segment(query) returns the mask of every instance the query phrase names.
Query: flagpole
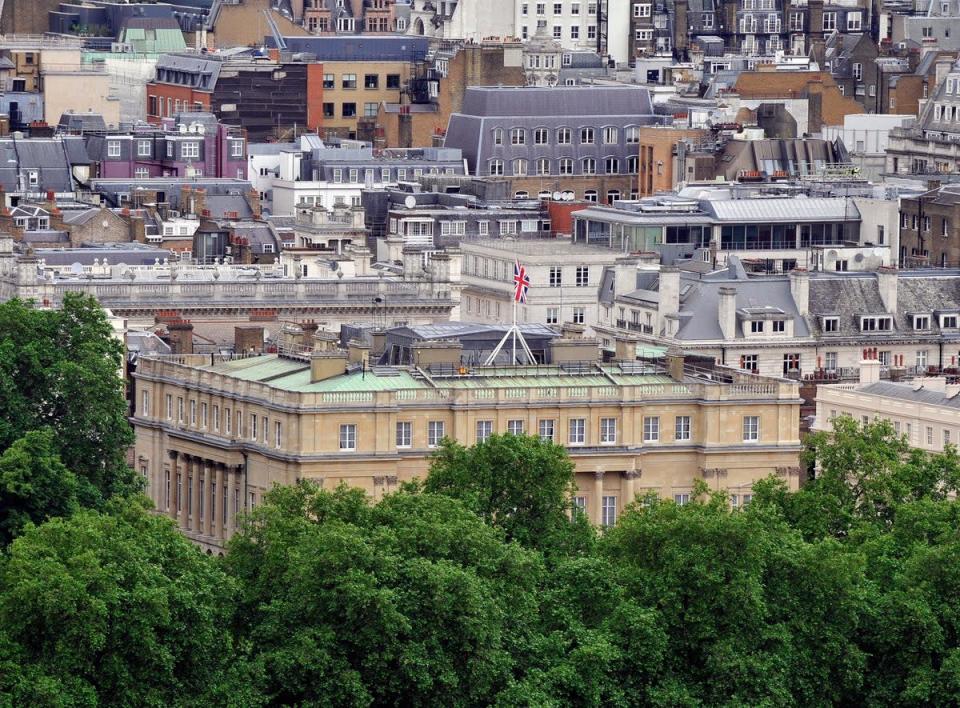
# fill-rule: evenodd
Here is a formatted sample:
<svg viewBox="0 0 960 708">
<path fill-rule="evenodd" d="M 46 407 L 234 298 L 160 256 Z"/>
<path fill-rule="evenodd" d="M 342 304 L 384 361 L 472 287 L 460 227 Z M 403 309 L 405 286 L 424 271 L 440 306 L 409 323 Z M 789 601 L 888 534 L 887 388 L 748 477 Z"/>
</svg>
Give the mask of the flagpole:
<svg viewBox="0 0 960 708">
<path fill-rule="evenodd" d="M 515 296 L 513 303 L 512 324 L 511 331 L 513 332 L 512 347 L 512 362 L 515 366 L 517 362 L 516 355 L 517 333 L 517 300 Z"/>
</svg>

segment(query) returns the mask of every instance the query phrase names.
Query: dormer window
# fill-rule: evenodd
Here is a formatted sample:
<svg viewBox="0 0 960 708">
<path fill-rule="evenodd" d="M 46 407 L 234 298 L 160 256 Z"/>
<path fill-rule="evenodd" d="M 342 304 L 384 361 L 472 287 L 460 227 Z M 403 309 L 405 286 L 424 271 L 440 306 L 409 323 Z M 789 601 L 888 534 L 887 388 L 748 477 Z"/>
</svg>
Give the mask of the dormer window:
<svg viewBox="0 0 960 708">
<path fill-rule="evenodd" d="M 948 315 L 941 315 L 940 320 L 940 327 L 943 329 L 956 329 L 958 326 L 958 315 L 954 314 L 950 314 Z"/>
<path fill-rule="evenodd" d="M 786 329 L 786 320 L 773 320 L 772 325 L 772 331 L 775 333 L 784 333 Z"/>
<path fill-rule="evenodd" d="M 821 318 L 822 330 L 826 333 L 834 333 L 839 331 L 839 317 L 833 316 L 825 316 Z"/>
<path fill-rule="evenodd" d="M 892 331 L 892 317 L 888 315 L 882 316 L 861 316 L 861 331 Z"/>
<path fill-rule="evenodd" d="M 764 321 L 760 320 L 754 320 L 750 322 L 750 329 L 751 333 L 762 333 L 764 330 Z"/>
<path fill-rule="evenodd" d="M 926 330 L 930 328 L 930 315 L 913 315 L 913 328 L 916 330 Z"/>
</svg>

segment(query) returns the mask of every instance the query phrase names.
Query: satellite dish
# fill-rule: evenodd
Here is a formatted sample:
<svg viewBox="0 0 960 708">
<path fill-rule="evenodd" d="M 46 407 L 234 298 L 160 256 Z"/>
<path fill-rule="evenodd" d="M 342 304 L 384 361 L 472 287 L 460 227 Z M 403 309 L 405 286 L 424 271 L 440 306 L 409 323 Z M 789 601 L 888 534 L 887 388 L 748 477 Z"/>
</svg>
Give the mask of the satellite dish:
<svg viewBox="0 0 960 708">
<path fill-rule="evenodd" d="M 560 201 L 562 198 L 562 193 L 558 191 L 554 191 L 552 195 L 552 199 L 555 201 Z"/>
<path fill-rule="evenodd" d="M 564 191 L 561 196 L 563 201 L 574 201 L 574 192 L 570 191 Z"/>
<path fill-rule="evenodd" d="M 411 209 L 415 208 L 417 203 L 416 198 L 412 195 L 408 195 L 405 199 L 404 203 L 406 208 Z"/>
</svg>

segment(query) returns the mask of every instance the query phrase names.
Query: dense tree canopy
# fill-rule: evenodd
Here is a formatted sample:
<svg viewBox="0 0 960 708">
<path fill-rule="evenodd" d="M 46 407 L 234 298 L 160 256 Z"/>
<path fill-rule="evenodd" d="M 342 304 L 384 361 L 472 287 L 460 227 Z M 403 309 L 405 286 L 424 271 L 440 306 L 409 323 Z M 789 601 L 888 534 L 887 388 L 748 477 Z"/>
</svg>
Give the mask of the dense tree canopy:
<svg viewBox="0 0 960 708">
<path fill-rule="evenodd" d="M 78 478 L 77 494 L 81 504 L 100 507 L 111 495 L 129 493 L 137 488 L 136 476 L 126 463 L 126 453 L 133 440 L 132 430 L 126 419 L 126 406 L 120 369 L 123 363 L 123 345 L 111 335 L 111 327 L 101 307 L 90 297 L 68 294 L 59 310 L 36 309 L 26 302 L 13 300 L 0 304 L 0 453 L 31 431 L 46 428 L 53 430 L 60 461 Z"/>
<path fill-rule="evenodd" d="M 113 502 L 105 513 L 88 510 L 29 529 L 10 545 L 6 557 L 0 557 L 0 690 L 13 705 L 94 705 L 101 704 L 163 706 L 214 699 L 225 689 L 228 675 L 234 676 L 228 622 L 234 583 L 176 530 L 169 519 L 149 514 L 133 502 Z M 230 680 L 231 687 L 245 682 Z"/>
<path fill-rule="evenodd" d="M 775 477 L 757 482 L 750 506 L 733 510 L 724 494 L 699 483 L 689 505 L 649 498 L 626 507 L 616 526 L 601 533 L 571 506 L 573 467 L 562 448 L 534 437 L 497 435 L 469 449 L 448 441 L 438 450 L 428 476 L 373 504 L 357 489 L 325 490 L 308 481 L 274 489 L 241 524 L 223 559 L 202 555 L 167 519 L 151 513 L 123 459 L 130 441 L 119 378 L 120 352 L 102 312 L 89 299 L 69 298 L 60 312 L 39 311 L 17 301 L 0 306 L 0 706 L 199 705 L 272 706 L 687 706 L 960 705 L 960 459 L 952 448 L 939 455 L 913 450 L 888 424 L 837 419 L 833 433 L 812 435 L 806 453 L 817 474 L 798 493 Z"/>
</svg>

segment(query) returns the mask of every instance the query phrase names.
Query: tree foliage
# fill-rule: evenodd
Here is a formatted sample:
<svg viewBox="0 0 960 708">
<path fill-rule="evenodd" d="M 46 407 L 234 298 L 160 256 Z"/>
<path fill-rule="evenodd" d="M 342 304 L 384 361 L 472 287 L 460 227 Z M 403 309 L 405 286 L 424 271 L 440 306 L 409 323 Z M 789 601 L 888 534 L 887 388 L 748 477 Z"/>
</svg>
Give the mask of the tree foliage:
<svg viewBox="0 0 960 708">
<path fill-rule="evenodd" d="M 127 448 L 133 443 L 133 433 L 127 421 L 122 379 L 119 374 L 123 361 L 122 344 L 114 338 L 105 313 L 93 298 L 68 293 L 60 310 L 41 310 L 17 299 L 0 304 L 0 412 L 0 453 L 31 431 L 47 428 L 52 430 L 61 462 L 78 478 L 77 497 L 85 506 L 100 506 L 112 495 L 129 493 L 138 489 L 136 476 L 126 463 Z"/>
<path fill-rule="evenodd" d="M 7 557 L 0 557 L 0 690 L 13 705 L 92 705 L 105 704 L 159 706 L 204 702 L 204 697 L 213 699 L 225 688 L 231 674 L 231 643 L 227 630 L 233 582 L 175 529 L 171 520 L 146 513 L 143 508 L 131 502 L 116 502 L 104 514 L 87 510 L 28 529 L 11 544 Z"/>
<path fill-rule="evenodd" d="M 626 507 L 616 526 L 599 535 L 570 507 L 574 469 L 560 448 L 532 436 L 495 436 L 470 449 L 445 441 L 425 481 L 410 483 L 374 504 L 355 488 L 323 489 L 308 481 L 274 489 L 241 524 L 223 560 L 201 555 L 171 524 L 135 500 L 114 496 L 95 510 L 78 510 L 84 477 L 68 464 L 55 427 L 4 422 L 11 439 L 0 458 L 0 532 L 13 539 L 0 559 L 0 705 L 475 706 L 960 706 L 960 502 L 956 501 L 960 462 L 953 448 L 937 455 L 911 449 L 887 424 L 838 419 L 834 432 L 810 437 L 807 454 L 817 475 L 797 493 L 776 477 L 757 482 L 750 506 L 732 510 L 726 495 L 699 484 L 689 505 L 649 498 Z M 27 376 L 47 369 L 22 366 Z M 28 411 L 36 404 L 12 397 Z"/>
<path fill-rule="evenodd" d="M 78 508 L 77 495 L 78 484 L 76 478 L 61 461 L 57 452 L 52 430 L 47 428 L 28 432 L 24 437 L 14 442 L 0 457 L 0 548 L 4 547 L 30 523 L 39 523 L 53 517 L 70 515 Z"/>
<path fill-rule="evenodd" d="M 567 552 L 590 542 L 590 528 L 581 516 L 572 514 L 572 499 L 575 491 L 574 468 L 563 447 L 535 436 L 503 434 L 493 435 L 470 448 L 445 438 L 434 458 L 424 487 L 427 492 L 447 495 L 458 499 L 488 524 L 503 531 L 507 540 L 515 540 L 528 547 L 551 548 L 559 543 Z"/>
</svg>

